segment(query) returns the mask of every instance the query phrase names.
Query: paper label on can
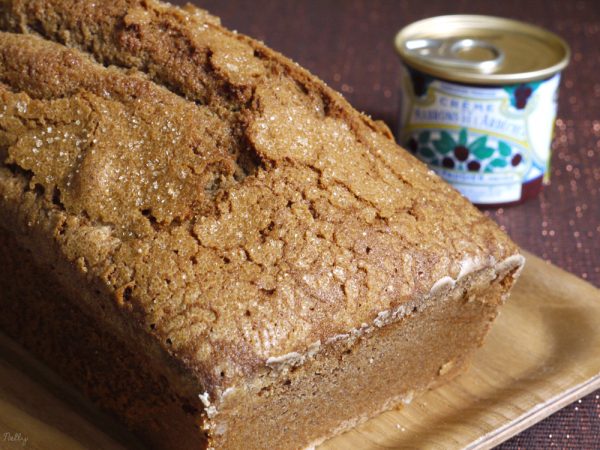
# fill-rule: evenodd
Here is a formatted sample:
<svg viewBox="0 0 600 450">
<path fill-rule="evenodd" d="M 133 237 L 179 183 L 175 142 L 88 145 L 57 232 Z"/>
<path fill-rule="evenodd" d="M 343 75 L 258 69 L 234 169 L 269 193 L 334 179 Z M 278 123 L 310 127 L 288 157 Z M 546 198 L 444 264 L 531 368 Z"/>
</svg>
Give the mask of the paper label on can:
<svg viewBox="0 0 600 450">
<path fill-rule="evenodd" d="M 553 127 L 556 114 L 556 96 L 560 78 L 559 73 L 546 80 L 503 86 L 472 86 L 443 81 L 405 68 L 401 126 L 401 143 L 474 203 L 481 204 L 507 203 L 520 200 L 523 184 L 547 176 Z"/>
</svg>

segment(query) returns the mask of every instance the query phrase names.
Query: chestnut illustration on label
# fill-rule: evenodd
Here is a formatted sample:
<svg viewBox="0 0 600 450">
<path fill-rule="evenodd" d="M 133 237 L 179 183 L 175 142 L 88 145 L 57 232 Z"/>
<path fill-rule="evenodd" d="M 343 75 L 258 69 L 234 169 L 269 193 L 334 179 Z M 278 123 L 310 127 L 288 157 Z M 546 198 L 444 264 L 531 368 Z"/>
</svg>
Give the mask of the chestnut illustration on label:
<svg viewBox="0 0 600 450">
<path fill-rule="evenodd" d="M 506 142 L 498 140 L 495 148 L 488 145 L 488 136 L 484 135 L 470 139 L 466 128 L 461 128 L 456 140 L 449 131 L 441 130 L 437 139 L 432 139 L 432 132 L 428 130 L 421 131 L 416 139 L 412 136 L 406 144 L 407 148 L 421 159 L 431 165 L 440 165 L 445 168 L 489 173 L 511 167 L 516 167 L 523 162 L 523 157 L 519 151 Z"/>
</svg>

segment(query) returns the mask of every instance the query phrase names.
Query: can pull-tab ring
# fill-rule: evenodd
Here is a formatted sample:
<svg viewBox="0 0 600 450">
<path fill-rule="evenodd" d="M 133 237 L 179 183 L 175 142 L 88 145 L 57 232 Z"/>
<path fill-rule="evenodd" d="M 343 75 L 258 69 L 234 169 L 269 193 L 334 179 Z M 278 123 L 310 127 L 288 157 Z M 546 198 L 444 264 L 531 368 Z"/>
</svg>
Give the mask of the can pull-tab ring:
<svg viewBox="0 0 600 450">
<path fill-rule="evenodd" d="M 483 40 L 467 38 L 449 40 L 437 39 L 415 39 L 406 41 L 404 44 L 407 52 L 421 59 L 449 67 L 459 68 L 477 71 L 483 73 L 491 73 L 501 65 L 504 59 L 504 52 L 492 44 Z"/>
</svg>

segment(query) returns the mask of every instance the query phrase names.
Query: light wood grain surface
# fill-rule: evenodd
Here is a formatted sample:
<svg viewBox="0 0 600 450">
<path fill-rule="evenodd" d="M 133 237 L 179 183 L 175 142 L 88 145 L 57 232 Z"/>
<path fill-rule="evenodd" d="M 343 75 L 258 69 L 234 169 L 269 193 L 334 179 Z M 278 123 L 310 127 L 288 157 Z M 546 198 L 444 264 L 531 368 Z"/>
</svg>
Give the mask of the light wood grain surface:
<svg viewBox="0 0 600 450">
<path fill-rule="evenodd" d="M 531 255 L 527 255 L 527 265 L 511 298 L 504 308 L 485 344 L 477 353 L 469 370 L 449 384 L 419 397 L 403 409 L 385 413 L 354 429 L 323 444 L 319 449 L 418 449 L 490 448 L 600 386 L 600 297 L 600 291 L 581 280 Z M 0 448 L 55 449 L 108 449 L 139 448 L 138 442 L 118 424 L 100 412 L 7 338 L 0 336 Z"/>
</svg>

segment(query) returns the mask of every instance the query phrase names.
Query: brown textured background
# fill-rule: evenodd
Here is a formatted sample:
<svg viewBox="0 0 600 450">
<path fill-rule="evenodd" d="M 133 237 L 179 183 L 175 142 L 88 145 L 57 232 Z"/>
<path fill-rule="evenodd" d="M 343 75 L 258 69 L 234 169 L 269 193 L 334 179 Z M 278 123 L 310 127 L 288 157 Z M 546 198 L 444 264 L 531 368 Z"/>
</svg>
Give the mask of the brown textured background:
<svg viewBox="0 0 600 450">
<path fill-rule="evenodd" d="M 443 14 L 470 13 L 503 16 L 526 21 L 545 27 L 563 36 L 572 47 L 572 60 L 563 77 L 552 161 L 552 182 L 539 197 L 521 206 L 487 211 L 522 247 L 600 287 L 600 1 L 528 0 L 396 0 L 302 0 L 296 1 L 252 0 L 193 0 L 196 4 L 221 17 L 226 26 L 262 40 L 307 68 L 345 95 L 355 107 L 385 121 L 395 130 L 398 111 L 399 64 L 392 45 L 394 34 L 403 26 L 418 19 Z M 565 448 L 600 449 L 600 392 L 599 390 L 501 445 L 500 449 Z"/>
</svg>

